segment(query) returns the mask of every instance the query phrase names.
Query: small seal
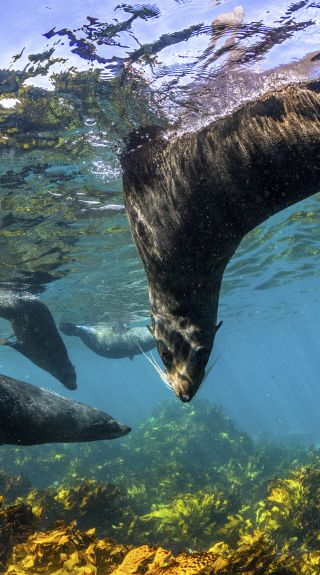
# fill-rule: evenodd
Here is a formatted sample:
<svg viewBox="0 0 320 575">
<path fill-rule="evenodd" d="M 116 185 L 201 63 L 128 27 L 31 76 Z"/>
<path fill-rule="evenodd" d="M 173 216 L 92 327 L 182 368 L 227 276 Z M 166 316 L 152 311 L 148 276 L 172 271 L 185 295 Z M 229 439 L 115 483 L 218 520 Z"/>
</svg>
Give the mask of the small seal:
<svg viewBox="0 0 320 575">
<path fill-rule="evenodd" d="M 34 297 L 29 295 L 20 295 L 14 292 L 0 290 L 0 317 L 11 322 L 16 341 L 10 339 L 0 340 L 0 344 L 11 347 L 25 356 L 35 364 L 49 373 L 60 381 L 66 388 L 73 390 L 77 388 L 75 368 L 70 361 L 65 345 L 59 333 L 51 313 L 45 304 Z"/>
<path fill-rule="evenodd" d="M 320 79 L 274 90 L 200 130 L 167 140 L 158 135 L 148 140 L 143 129 L 143 140 L 139 141 L 140 134 L 131 134 L 127 149 L 121 158 L 126 209 L 132 233 L 147 275 L 152 321 L 152 332 L 165 367 L 167 381 L 181 401 L 190 401 L 197 391 L 205 375 L 205 370 L 213 345 L 216 332 L 218 302 L 222 277 L 226 266 L 244 236 L 252 229 L 275 213 L 319 191 L 320 171 Z"/>
<path fill-rule="evenodd" d="M 81 326 L 66 322 L 62 322 L 59 326 L 60 330 L 66 335 L 71 336 L 77 336 L 95 353 L 104 357 L 113 358 L 122 358 L 129 357 L 131 360 L 136 355 L 150 350 L 155 347 L 156 343 L 148 328 L 144 327 L 128 328 L 122 324 L 117 324 L 107 325 L 102 324 L 94 326 Z"/>
<path fill-rule="evenodd" d="M 117 422 L 111 417 L 105 413 L 81 403 L 68 399 L 46 390 L 0 374 L 0 444 L 27 445 L 35 445 L 47 443 L 82 442 L 117 438 L 130 432 L 130 428 Z"/>
</svg>

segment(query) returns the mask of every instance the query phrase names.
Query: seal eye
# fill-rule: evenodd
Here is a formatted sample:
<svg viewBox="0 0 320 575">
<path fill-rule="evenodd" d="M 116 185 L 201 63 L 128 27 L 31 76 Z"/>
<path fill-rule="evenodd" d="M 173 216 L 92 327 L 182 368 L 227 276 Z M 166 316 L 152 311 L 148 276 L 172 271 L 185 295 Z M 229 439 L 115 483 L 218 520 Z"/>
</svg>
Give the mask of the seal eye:
<svg viewBox="0 0 320 575">
<path fill-rule="evenodd" d="M 165 366 L 171 366 L 173 361 L 173 355 L 172 353 L 163 342 L 160 342 L 158 347 L 161 358 Z"/>
<path fill-rule="evenodd" d="M 162 352 L 162 358 L 165 363 L 172 363 L 173 355 L 169 350 L 166 350 Z"/>
</svg>

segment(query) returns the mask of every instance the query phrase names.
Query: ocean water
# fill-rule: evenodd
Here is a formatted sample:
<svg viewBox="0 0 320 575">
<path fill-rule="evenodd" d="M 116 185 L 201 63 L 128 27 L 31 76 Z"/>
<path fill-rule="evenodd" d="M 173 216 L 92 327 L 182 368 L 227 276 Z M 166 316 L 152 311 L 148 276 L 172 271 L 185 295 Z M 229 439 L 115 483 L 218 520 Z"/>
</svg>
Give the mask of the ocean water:
<svg viewBox="0 0 320 575">
<path fill-rule="evenodd" d="M 78 0 L 48 2 L 12 0 L 3 12 L 0 23 L 0 288 L 36 295 L 47 305 L 56 321 L 88 326 L 124 323 L 132 327 L 150 325 L 147 283 L 125 215 L 119 154 L 131 129 L 154 124 L 162 127 L 167 138 L 203 127 L 274 87 L 319 77 L 320 3 L 308 1 L 288 2 L 173 0 L 137 5 Z M 173 502 L 198 492 L 198 513 L 192 521 L 204 535 L 185 530 L 183 520 L 136 532 L 124 511 L 106 525 L 94 514 L 83 521 L 77 504 L 64 520 L 76 519 L 81 528 L 96 528 L 98 535 L 111 537 L 121 543 L 158 543 L 174 550 L 208 549 L 217 539 L 213 532 L 225 523 L 201 523 L 203 504 L 203 491 L 211 494 L 224 480 L 213 475 L 233 462 L 234 479 L 225 471 L 225 487 L 230 496 L 234 485 L 242 485 L 239 470 L 244 461 L 256 457 L 252 497 L 263 500 L 266 482 L 293 472 L 300 465 L 318 466 L 320 391 L 319 319 L 320 193 L 270 218 L 246 236 L 225 271 L 218 314 L 223 324 L 217 335 L 212 361 L 213 367 L 195 402 L 184 407 L 165 386 L 142 353 L 134 358 L 113 359 L 97 356 L 76 337 L 62 336 L 77 373 L 78 390 L 69 392 L 57 380 L 9 347 L 0 345 L 0 373 L 45 388 L 103 410 L 133 428 L 129 438 L 91 444 L 53 445 L 45 448 L 0 446 L 0 473 L 24 477 L 28 483 L 17 496 L 27 497 L 28 489 L 57 489 L 89 480 L 112 483 L 126 490 L 136 517 L 145 517 L 145 524 L 161 516 L 160 507 L 166 505 L 181 518 Z M 226 452 L 220 462 L 222 443 L 217 453 L 208 446 L 207 456 L 199 446 L 225 433 L 232 443 L 245 442 L 244 452 Z M 151 474 L 150 485 L 161 484 L 160 496 L 152 489 L 134 499 L 132 485 L 145 485 L 138 471 L 142 465 Z M 269 444 L 277 446 L 270 452 L 275 464 L 269 468 L 253 451 Z M 238 500 L 230 507 L 219 510 L 225 520 L 248 502 L 237 493 Z M 0 319 L 0 338 L 8 338 L 13 331 L 9 322 Z M 313 543 L 297 534 L 298 544 L 313 549 Z M 187 476 L 186 484 L 171 481 L 175 473 Z M 196 416 L 197 426 L 187 425 L 192 413 Z M 221 429 L 209 425 L 216 415 Z M 200 475 L 204 469 L 216 470 L 207 476 Z M 293 535 L 282 526 L 288 542 Z M 53 528 L 49 520 L 40 529 Z M 113 530 L 114 523 L 127 527 Z M 48 502 L 46 516 L 54 503 Z M 16 499 L 7 495 L 6 504 Z M 314 459 L 307 449 L 312 445 Z"/>
</svg>

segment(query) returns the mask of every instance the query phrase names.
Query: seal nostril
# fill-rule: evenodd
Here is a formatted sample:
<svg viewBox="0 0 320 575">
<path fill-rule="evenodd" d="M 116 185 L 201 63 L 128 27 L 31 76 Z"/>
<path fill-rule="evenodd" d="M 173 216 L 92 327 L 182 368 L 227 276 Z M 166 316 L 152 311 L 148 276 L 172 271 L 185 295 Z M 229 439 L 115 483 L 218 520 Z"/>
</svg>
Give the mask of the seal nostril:
<svg viewBox="0 0 320 575">
<path fill-rule="evenodd" d="M 180 394 L 179 397 L 182 402 L 189 402 L 191 400 L 191 396 L 187 394 Z"/>
</svg>

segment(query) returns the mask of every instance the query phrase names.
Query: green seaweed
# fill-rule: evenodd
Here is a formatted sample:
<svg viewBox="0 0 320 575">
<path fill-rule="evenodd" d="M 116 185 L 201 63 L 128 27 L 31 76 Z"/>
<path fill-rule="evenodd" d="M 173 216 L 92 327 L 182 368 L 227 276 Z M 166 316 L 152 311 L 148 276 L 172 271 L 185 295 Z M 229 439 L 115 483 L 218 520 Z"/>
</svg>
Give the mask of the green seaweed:
<svg viewBox="0 0 320 575">
<path fill-rule="evenodd" d="M 32 511 L 38 526 L 45 533 L 76 521 L 80 530 L 95 529 L 98 537 L 110 537 L 122 545 L 160 545 L 176 553 L 183 549 L 193 553 L 180 559 L 190 565 L 194 552 L 202 552 L 201 559 L 210 565 L 211 573 L 231 574 L 244 573 L 252 574 L 313 575 L 320 564 L 319 552 L 320 512 L 320 457 L 318 449 L 289 444 L 277 445 L 255 442 L 246 434 L 239 431 L 231 420 L 217 407 L 205 401 L 197 400 L 190 406 L 181 406 L 173 402 L 161 403 L 153 414 L 128 436 L 118 441 L 81 445 L 40 446 L 27 449 L 3 446 L 0 455 L 0 465 L 3 470 L 2 492 L 8 504 L 27 505 Z M 13 491 L 9 471 L 25 478 L 17 483 L 17 491 Z M 30 490 L 28 480 L 36 487 Z"/>
</svg>

